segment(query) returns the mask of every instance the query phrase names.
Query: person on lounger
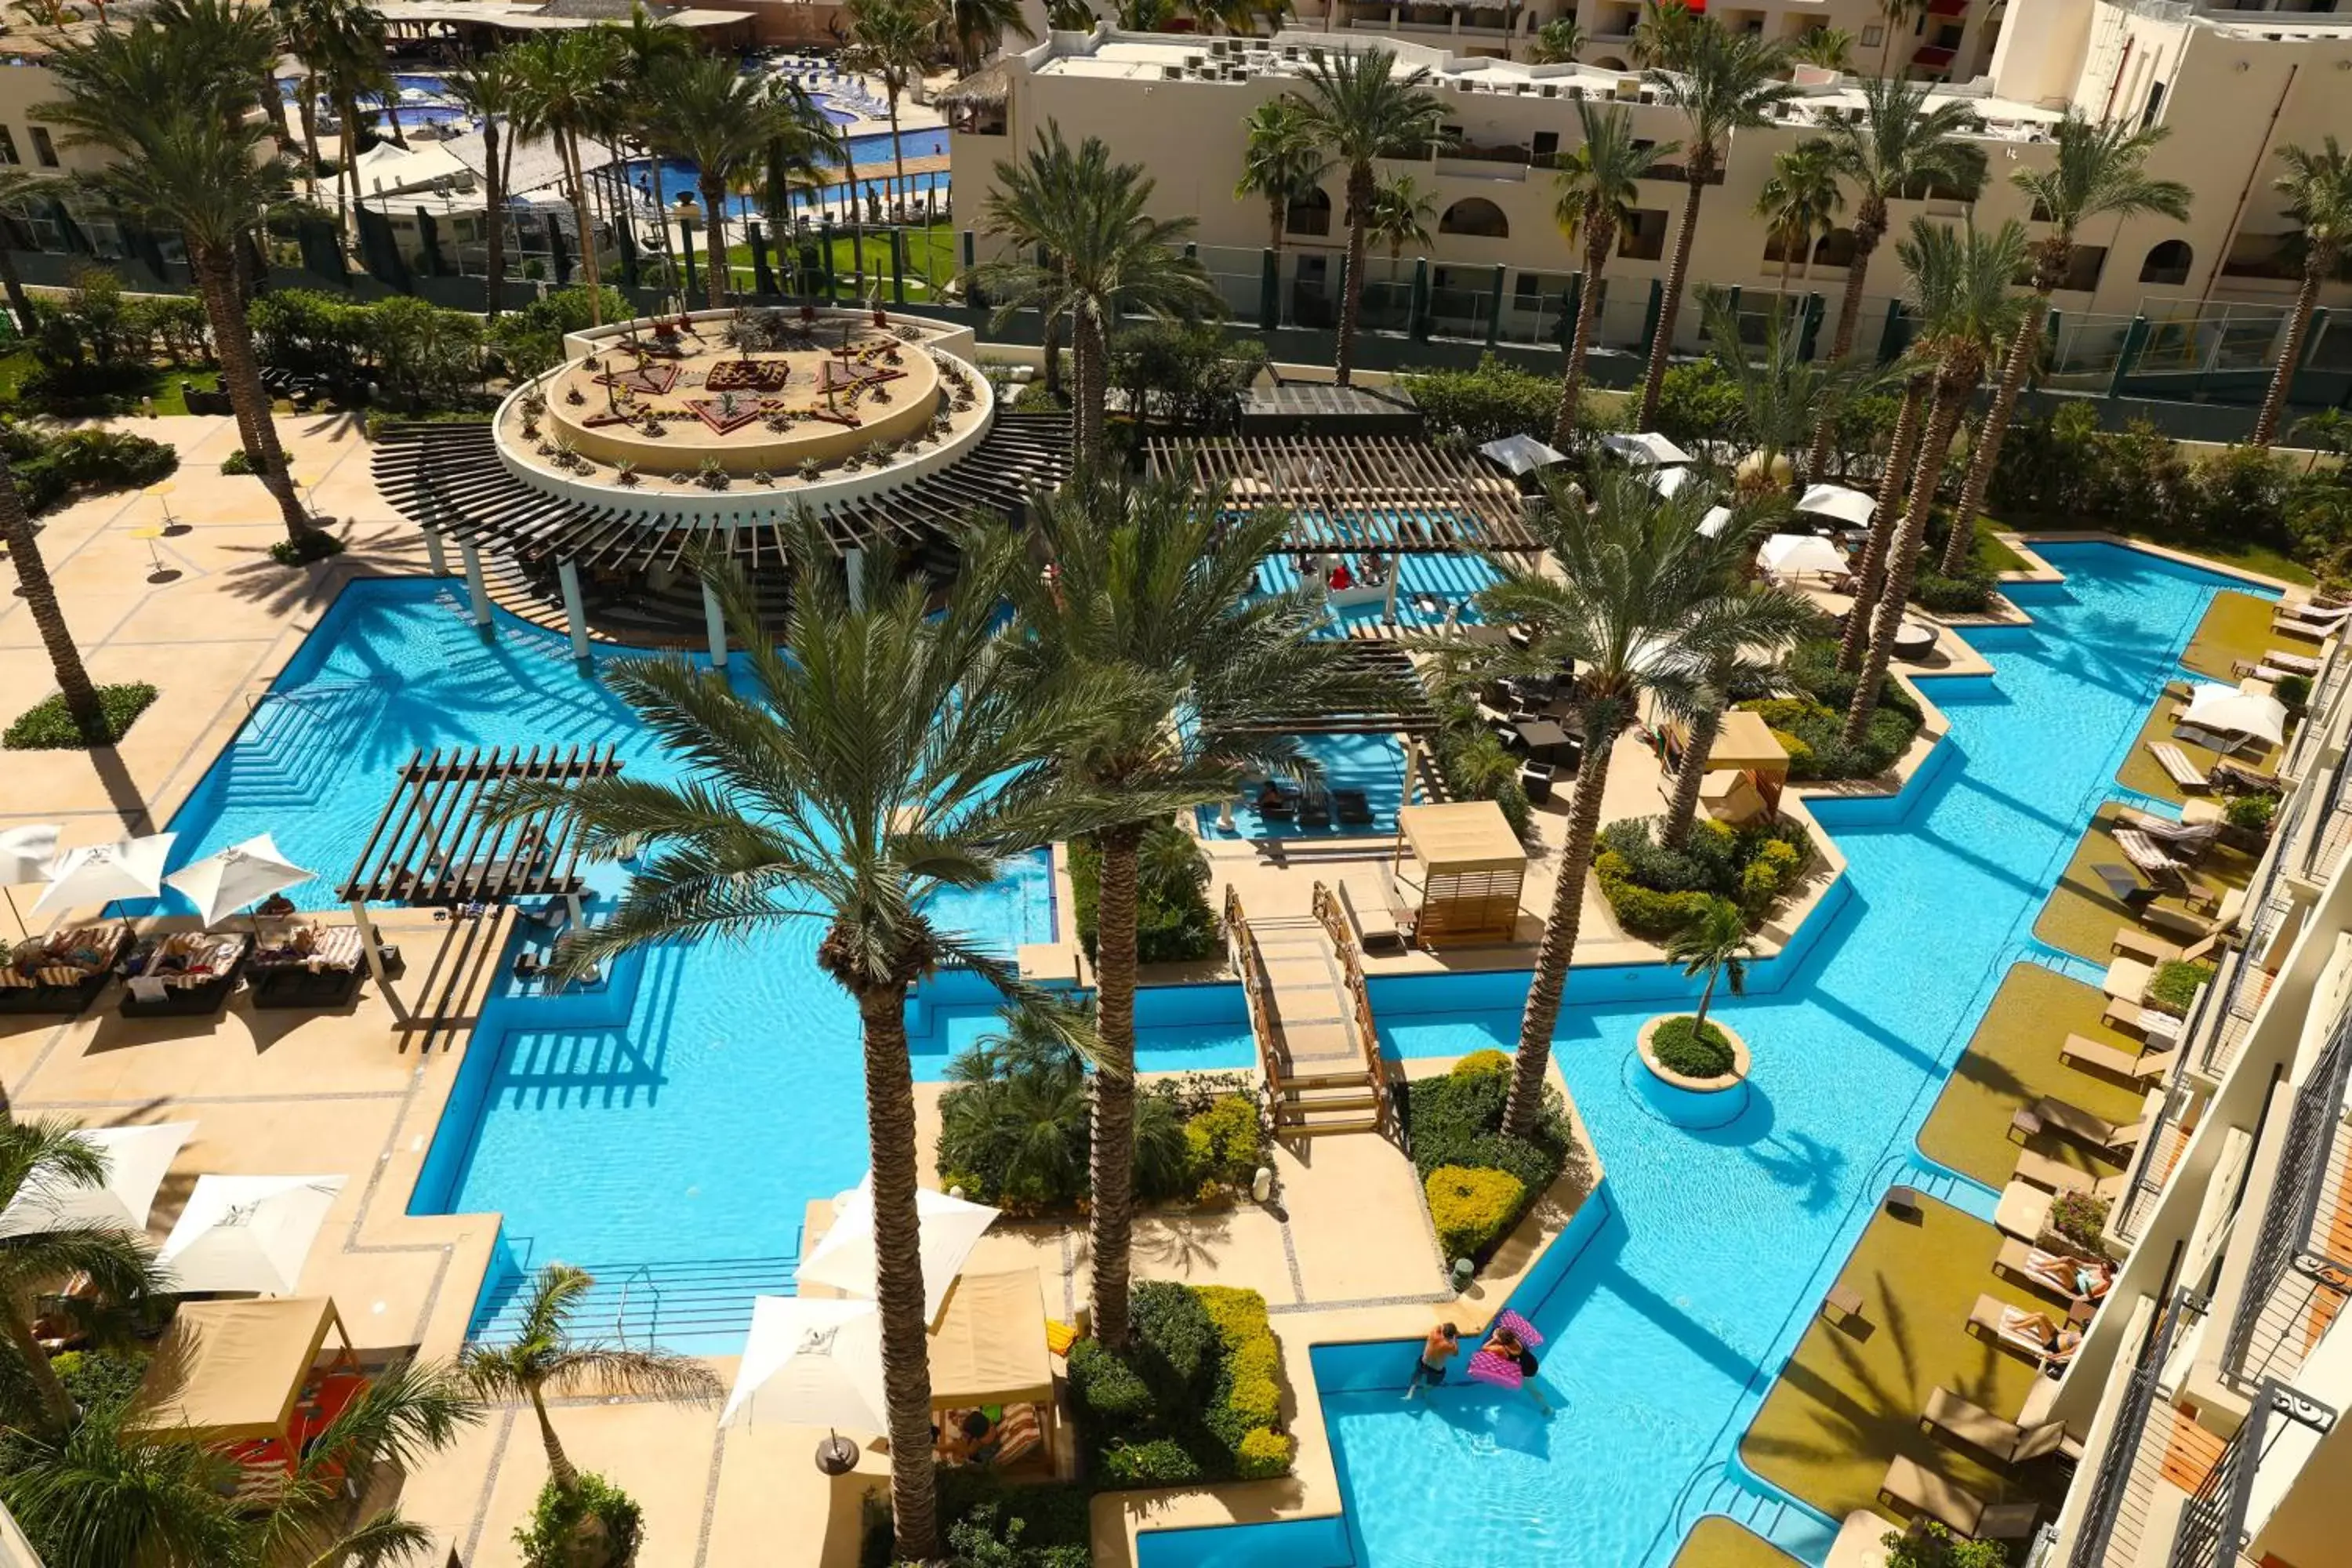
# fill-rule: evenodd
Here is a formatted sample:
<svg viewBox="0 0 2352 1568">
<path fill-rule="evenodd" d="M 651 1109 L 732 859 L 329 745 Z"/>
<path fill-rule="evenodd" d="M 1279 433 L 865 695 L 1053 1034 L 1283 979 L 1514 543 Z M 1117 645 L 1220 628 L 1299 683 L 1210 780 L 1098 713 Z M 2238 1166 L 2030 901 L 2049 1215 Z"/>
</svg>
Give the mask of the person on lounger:
<svg viewBox="0 0 2352 1568">
<path fill-rule="evenodd" d="M 1424 1384 L 1434 1386 L 1444 1382 L 1447 1363 L 1460 1349 L 1458 1330 L 1452 1321 L 1443 1321 L 1433 1327 L 1425 1337 L 1423 1349 L 1414 1367 L 1404 1397 L 1411 1401 Z"/>
<path fill-rule="evenodd" d="M 2116 1271 L 2112 1261 L 2103 1259 L 2078 1261 L 2074 1269 L 2074 1304 L 2096 1303 L 2104 1300 L 2112 1289 Z"/>
<path fill-rule="evenodd" d="M 2044 1313 L 2037 1311 L 2016 1315 L 2008 1325 L 2008 1331 L 2019 1338 L 2041 1345 L 2043 1369 L 2055 1376 L 2080 1349 L 2083 1335 L 2073 1328 L 2063 1328 Z"/>
<path fill-rule="evenodd" d="M 1553 1411 L 1534 1381 L 1540 1368 L 1538 1360 L 1534 1352 L 1509 1328 L 1500 1328 L 1489 1336 L 1486 1348 L 1517 1365 L 1523 1378 L 1521 1386 L 1542 1413 L 1549 1415 Z"/>
</svg>

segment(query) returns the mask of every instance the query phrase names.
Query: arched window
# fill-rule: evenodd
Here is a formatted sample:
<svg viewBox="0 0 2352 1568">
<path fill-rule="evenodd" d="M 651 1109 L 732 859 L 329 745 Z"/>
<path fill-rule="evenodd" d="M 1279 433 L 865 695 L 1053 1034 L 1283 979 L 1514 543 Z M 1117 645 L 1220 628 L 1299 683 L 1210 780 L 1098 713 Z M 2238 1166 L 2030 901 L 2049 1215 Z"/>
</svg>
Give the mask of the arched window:
<svg viewBox="0 0 2352 1568">
<path fill-rule="evenodd" d="M 2147 252 L 2139 278 L 2140 282 L 2176 286 L 2186 284 L 2193 263 L 2193 248 L 2184 240 L 2171 239 L 2158 244 Z"/>
<path fill-rule="evenodd" d="M 1822 237 L 1814 248 L 1812 259 L 1815 266 L 1844 268 L 1852 265 L 1854 248 L 1854 235 L 1849 227 L 1836 227 Z"/>
<path fill-rule="evenodd" d="M 1439 225 L 1439 233 L 1493 238 L 1508 238 L 1508 221 L 1499 207 L 1485 198 L 1470 197 L 1455 203 L 1444 213 Z"/>
<path fill-rule="evenodd" d="M 1302 236 L 1328 236 L 1331 230 L 1333 205 L 1329 196 L 1318 186 L 1295 197 L 1286 209 L 1284 226 L 1286 233 Z"/>
<path fill-rule="evenodd" d="M 1629 68 L 1624 58 L 1613 56 L 1604 56 L 1593 62 L 1596 68 L 1623 72 Z"/>
</svg>

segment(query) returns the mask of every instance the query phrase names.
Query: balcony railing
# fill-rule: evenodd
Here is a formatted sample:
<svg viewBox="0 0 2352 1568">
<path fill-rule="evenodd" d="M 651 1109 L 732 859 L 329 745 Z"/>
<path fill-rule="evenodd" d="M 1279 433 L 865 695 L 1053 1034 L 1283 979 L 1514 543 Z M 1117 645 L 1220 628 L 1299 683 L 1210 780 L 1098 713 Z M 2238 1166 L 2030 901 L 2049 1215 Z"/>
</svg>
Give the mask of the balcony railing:
<svg viewBox="0 0 2352 1568">
<path fill-rule="evenodd" d="M 2260 879 L 2250 891 L 2245 906 L 2252 911 L 2242 949 L 2230 959 L 2207 993 L 2208 1012 L 2191 1017 L 2183 1029 L 2184 1047 L 2194 1052 L 2200 1071 L 2211 1078 L 2221 1078 L 2233 1063 L 2267 992 L 2272 976 L 2263 966 L 2274 937 L 2294 909 L 2293 894 L 2284 887 L 2282 871 L 2293 853 L 2294 837 L 2309 803 L 2309 794 L 2298 791 L 2289 796 L 2284 816 L 2276 828 L 2279 840 L 2267 858 Z"/>
<path fill-rule="evenodd" d="M 2188 1112 L 2199 1097 L 2176 1060 L 2161 1114 L 2151 1134 L 2143 1140 L 2133 1163 L 2129 1186 L 2111 1226 L 2118 1237 L 2136 1245 L 2190 1137 L 2191 1130 L 2187 1124 Z M 2213 988 L 2210 984 L 2201 989 L 2191 1014 L 2202 1005 Z"/>
<path fill-rule="evenodd" d="M 2332 726 L 2336 705 L 2352 671 L 2352 656 L 2347 653 L 2348 639 L 2339 637 L 2329 644 L 2306 706 L 2305 720 L 2299 728 L 2281 770 L 2288 777 L 2302 778 L 2315 757 L 2315 753 Z"/>
<path fill-rule="evenodd" d="M 2105 1568 L 2112 1547 L 2122 1544 L 2135 1553 L 2147 1500 L 2140 1457 L 2161 1394 L 2160 1384 L 2177 1336 L 2200 1309 L 2189 1289 L 2184 1286 L 2150 1322 L 2110 1428 L 2083 1516 L 2067 1559 L 2068 1568 Z"/>
<path fill-rule="evenodd" d="M 2333 1240 L 2352 1211 L 2352 1193 L 2347 1189 L 2347 1167 L 2352 1167 L 2352 1136 L 2342 1124 L 2347 1070 L 2352 1064 L 2352 1008 L 2340 1013 L 2311 1073 L 2294 1098 L 2274 1178 L 2225 1344 L 2222 1371 L 2243 1385 L 2255 1384 L 2267 1377 L 2292 1377 L 2352 1291 L 2352 1259 L 2336 1255 L 2348 1249 Z"/>
<path fill-rule="evenodd" d="M 2264 1460 L 2279 1440 L 2298 1426 L 2324 1434 L 2334 1424 L 2335 1411 L 2273 1379 L 2263 1381 L 2246 1420 L 2219 1457 L 2183 1510 L 2167 1568 L 2236 1568 L 2249 1542 L 2248 1523 L 2255 1480 Z"/>
</svg>

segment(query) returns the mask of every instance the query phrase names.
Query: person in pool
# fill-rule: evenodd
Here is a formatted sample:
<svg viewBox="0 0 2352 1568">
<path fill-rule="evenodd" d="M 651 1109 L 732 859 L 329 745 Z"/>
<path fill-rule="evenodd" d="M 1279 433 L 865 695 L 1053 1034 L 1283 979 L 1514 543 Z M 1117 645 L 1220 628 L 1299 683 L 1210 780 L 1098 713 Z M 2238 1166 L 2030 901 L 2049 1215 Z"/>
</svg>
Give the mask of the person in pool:
<svg viewBox="0 0 2352 1568">
<path fill-rule="evenodd" d="M 1453 1321 L 1442 1321 L 1432 1328 L 1425 1337 L 1423 1350 L 1416 1363 L 1404 1398 L 1411 1401 L 1424 1384 L 1433 1386 L 1444 1383 L 1447 1363 L 1459 1350 L 1459 1332 Z"/>
<path fill-rule="evenodd" d="M 1510 1328 L 1499 1328 L 1491 1334 L 1485 1348 L 1517 1365 L 1522 1375 L 1521 1386 L 1540 1411 L 1547 1415 L 1551 1413 L 1551 1408 L 1534 1381 L 1539 1370 L 1539 1362 L 1534 1352 Z"/>
</svg>

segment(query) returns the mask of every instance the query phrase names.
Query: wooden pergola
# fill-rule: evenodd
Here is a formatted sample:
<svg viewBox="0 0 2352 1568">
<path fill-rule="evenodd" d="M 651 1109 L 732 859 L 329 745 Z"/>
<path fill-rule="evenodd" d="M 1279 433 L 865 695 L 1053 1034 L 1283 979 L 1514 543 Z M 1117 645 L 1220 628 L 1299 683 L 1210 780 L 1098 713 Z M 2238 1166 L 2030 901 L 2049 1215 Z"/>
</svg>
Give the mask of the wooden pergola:
<svg viewBox="0 0 2352 1568">
<path fill-rule="evenodd" d="M 1148 446 L 1149 472 L 1203 490 L 1221 487 L 1228 508 L 1244 511 L 1280 506 L 1292 515 L 1286 549 L 1412 554 L 1533 551 L 1540 546 L 1524 521 L 1522 499 L 1516 486 L 1474 458 L 1414 437 L 1288 436 L 1195 441 L 1155 438 Z"/>
<path fill-rule="evenodd" d="M 1229 733 L 1291 734 L 1433 734 L 1439 727 L 1439 717 L 1406 649 L 1396 643 L 1350 639 L 1340 657 L 1359 675 L 1384 682 L 1394 701 L 1350 711 L 1278 710 L 1244 723 L 1220 725 Z"/>
</svg>

